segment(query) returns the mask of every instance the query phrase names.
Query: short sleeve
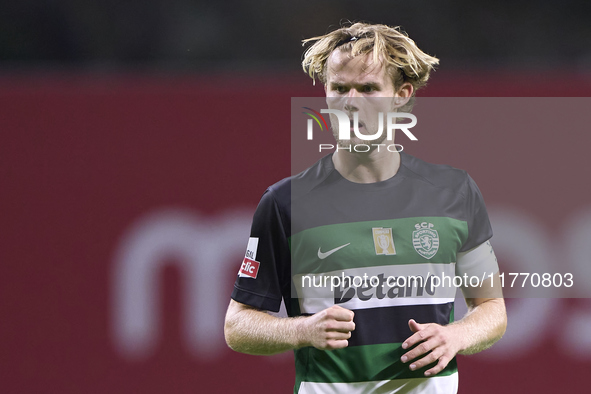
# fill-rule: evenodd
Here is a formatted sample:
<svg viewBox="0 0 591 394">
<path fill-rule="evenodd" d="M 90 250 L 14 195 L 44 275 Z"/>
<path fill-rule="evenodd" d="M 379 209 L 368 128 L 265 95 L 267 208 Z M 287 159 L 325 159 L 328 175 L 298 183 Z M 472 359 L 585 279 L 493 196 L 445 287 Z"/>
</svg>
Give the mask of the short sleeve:
<svg viewBox="0 0 591 394">
<path fill-rule="evenodd" d="M 231 297 L 236 301 L 263 310 L 278 312 L 287 286 L 287 294 L 289 294 L 289 275 L 290 271 L 289 264 L 290 255 L 286 229 L 285 216 L 278 205 L 272 190 L 268 189 L 263 195 L 254 215 L 246 253 L 240 268 Z"/>
<path fill-rule="evenodd" d="M 461 252 L 457 254 L 456 275 L 461 277 L 465 274 L 469 277 L 475 276 L 481 278 L 486 278 L 490 275 L 499 272 L 499 269 L 497 259 L 492 247 L 490 241 L 486 241 L 486 242 L 465 252 Z"/>
<path fill-rule="evenodd" d="M 468 174 L 464 187 L 465 205 L 465 211 L 468 227 L 468 237 L 458 252 L 465 252 L 472 249 L 490 239 L 493 234 L 487 211 L 481 193 L 473 179 Z"/>
</svg>

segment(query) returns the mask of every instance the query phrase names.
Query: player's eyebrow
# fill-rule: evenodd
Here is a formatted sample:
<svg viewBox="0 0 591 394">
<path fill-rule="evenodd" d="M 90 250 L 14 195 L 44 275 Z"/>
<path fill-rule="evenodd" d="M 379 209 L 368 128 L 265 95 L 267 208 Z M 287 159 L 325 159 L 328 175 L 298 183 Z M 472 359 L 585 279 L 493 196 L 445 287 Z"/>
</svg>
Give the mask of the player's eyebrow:
<svg viewBox="0 0 591 394">
<path fill-rule="evenodd" d="M 370 87 L 377 90 L 378 89 L 380 89 L 382 85 L 380 83 L 374 82 L 367 82 L 359 84 L 359 86 L 364 87 Z"/>
<path fill-rule="evenodd" d="M 357 89 L 358 88 L 369 87 L 377 90 L 381 89 L 381 84 L 377 82 L 369 82 L 353 83 L 349 83 L 338 81 L 331 81 L 329 84 L 330 88 L 334 89 L 335 88 L 343 86 L 351 86 Z"/>
</svg>

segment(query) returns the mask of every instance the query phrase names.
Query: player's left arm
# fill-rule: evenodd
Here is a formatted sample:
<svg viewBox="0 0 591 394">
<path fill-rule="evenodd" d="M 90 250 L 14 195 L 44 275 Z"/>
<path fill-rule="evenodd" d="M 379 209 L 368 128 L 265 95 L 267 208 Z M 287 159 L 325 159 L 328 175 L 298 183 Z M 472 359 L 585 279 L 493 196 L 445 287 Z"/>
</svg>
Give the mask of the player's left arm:
<svg viewBox="0 0 591 394">
<path fill-rule="evenodd" d="M 432 376 L 442 371 L 456 354 L 473 354 L 486 349 L 491 346 L 502 337 L 505 332 L 507 323 L 507 316 L 498 271 L 491 279 L 487 279 L 479 288 L 462 288 L 468 307 L 468 313 L 460 320 L 445 326 L 433 323 L 421 324 L 412 319 L 409 322 L 409 327 L 414 334 L 402 343 L 402 348 L 407 349 L 417 345 L 414 349 L 407 352 L 401 357 L 401 361 L 409 364 L 411 370 L 419 369 L 432 363 L 437 362 L 435 366 L 424 372 L 426 376 Z M 475 248 L 472 253 L 468 252 L 467 259 L 473 259 L 489 258 L 486 253 L 491 244 L 487 243 Z"/>
</svg>

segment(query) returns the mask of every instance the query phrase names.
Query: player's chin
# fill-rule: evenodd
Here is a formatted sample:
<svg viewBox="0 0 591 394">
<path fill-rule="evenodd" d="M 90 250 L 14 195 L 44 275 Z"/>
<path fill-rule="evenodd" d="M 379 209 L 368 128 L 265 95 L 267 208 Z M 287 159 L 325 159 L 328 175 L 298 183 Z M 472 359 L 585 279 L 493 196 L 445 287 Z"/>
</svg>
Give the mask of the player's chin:
<svg viewBox="0 0 591 394">
<path fill-rule="evenodd" d="M 338 140 L 337 143 L 340 149 L 342 149 L 357 153 L 365 153 L 372 152 L 376 150 L 384 150 L 383 144 L 387 144 L 386 145 L 391 143 L 391 141 L 386 141 L 385 138 L 381 138 L 374 140 L 363 140 L 359 138 L 353 138 L 349 140 Z"/>
</svg>

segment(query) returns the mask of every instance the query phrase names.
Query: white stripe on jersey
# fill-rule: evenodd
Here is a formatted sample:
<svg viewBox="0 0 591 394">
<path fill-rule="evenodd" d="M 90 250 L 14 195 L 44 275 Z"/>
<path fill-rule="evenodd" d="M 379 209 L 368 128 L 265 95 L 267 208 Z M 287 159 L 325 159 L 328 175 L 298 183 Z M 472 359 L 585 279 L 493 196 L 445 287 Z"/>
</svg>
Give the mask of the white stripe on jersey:
<svg viewBox="0 0 591 394">
<path fill-rule="evenodd" d="M 455 273 L 455 263 L 445 264 L 421 263 L 404 265 L 391 265 L 357 268 L 312 274 L 298 274 L 293 277 L 300 305 L 300 312 L 313 314 L 334 305 L 336 300 L 346 295 L 349 300 L 341 298 L 344 302 L 337 303 L 344 308 L 353 310 L 371 308 L 409 305 L 442 304 L 454 301 L 457 288 L 449 284 Z M 439 287 L 433 280 L 434 287 L 426 279 L 431 276 L 451 278 Z M 382 277 L 386 281 L 389 277 L 394 279 L 377 287 L 371 285 L 371 277 Z M 337 285 L 337 279 L 341 281 L 348 277 L 360 278 L 353 280 L 352 287 L 347 280 L 347 286 L 331 288 L 331 284 Z M 412 279 L 420 276 L 422 285 Z M 406 287 L 396 288 L 396 285 L 404 286 L 404 279 L 407 283 Z M 328 278 L 325 287 L 323 278 Z M 323 285 L 317 287 L 314 283 Z"/>
<path fill-rule="evenodd" d="M 458 390 L 458 374 L 457 372 L 447 376 L 436 376 L 429 378 L 401 379 L 381 381 L 358 382 L 352 383 L 330 383 L 302 382 L 297 394 L 369 394 L 432 394 L 455 394 Z"/>
</svg>

